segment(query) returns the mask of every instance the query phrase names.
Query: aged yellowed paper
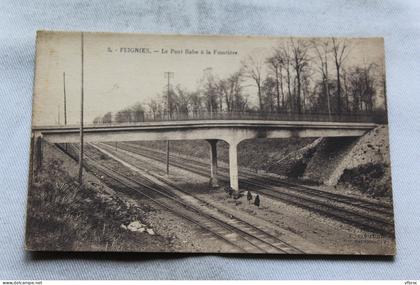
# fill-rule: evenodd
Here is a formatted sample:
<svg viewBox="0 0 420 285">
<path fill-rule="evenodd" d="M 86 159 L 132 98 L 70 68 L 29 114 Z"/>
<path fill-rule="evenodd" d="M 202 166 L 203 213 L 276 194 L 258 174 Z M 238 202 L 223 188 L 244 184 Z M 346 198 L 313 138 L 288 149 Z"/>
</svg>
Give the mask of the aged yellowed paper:
<svg viewBox="0 0 420 285">
<path fill-rule="evenodd" d="M 383 38 L 319 38 L 162 35 L 40 31 L 37 40 L 26 239 L 26 249 L 33 251 L 101 251 L 308 254 L 395 255 L 395 243 L 388 133 L 384 47 Z"/>
</svg>

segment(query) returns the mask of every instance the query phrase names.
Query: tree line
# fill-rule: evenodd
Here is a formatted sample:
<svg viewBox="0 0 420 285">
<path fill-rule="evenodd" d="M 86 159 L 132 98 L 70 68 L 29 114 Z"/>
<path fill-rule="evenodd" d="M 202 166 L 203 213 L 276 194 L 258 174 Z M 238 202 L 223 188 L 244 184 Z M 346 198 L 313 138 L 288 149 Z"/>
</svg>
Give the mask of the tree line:
<svg viewBox="0 0 420 285">
<path fill-rule="evenodd" d="M 358 66 L 348 60 L 353 48 L 348 40 L 332 38 L 317 40 L 292 38 L 274 48 L 268 57 L 263 57 L 258 54 L 249 55 L 242 60 L 239 70 L 221 79 L 214 74 L 212 68 L 205 69 L 196 90 L 189 90 L 180 84 L 173 86 L 168 83 L 155 98 L 143 103 L 137 103 L 114 114 L 108 113 L 102 116 L 95 118 L 94 123 L 131 122 L 150 120 L 178 118 L 197 118 L 205 114 L 248 113 L 262 114 L 289 113 L 301 114 L 308 113 L 320 113 L 333 115 L 368 113 L 375 111 L 375 101 L 382 97 L 383 105 L 382 109 L 386 111 L 386 94 L 385 78 L 383 67 L 373 62 L 364 62 Z M 251 104 L 250 96 L 254 96 L 258 105 Z M 255 94 L 249 94 L 250 87 L 254 86 Z"/>
</svg>

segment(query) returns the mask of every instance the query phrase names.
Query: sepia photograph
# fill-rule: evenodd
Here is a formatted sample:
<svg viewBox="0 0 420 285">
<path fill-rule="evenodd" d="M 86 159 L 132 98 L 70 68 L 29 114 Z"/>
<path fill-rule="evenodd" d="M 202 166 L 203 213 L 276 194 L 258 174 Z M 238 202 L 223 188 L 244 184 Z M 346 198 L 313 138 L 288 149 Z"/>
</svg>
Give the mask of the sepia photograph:
<svg viewBox="0 0 420 285">
<path fill-rule="evenodd" d="M 225 36 L 38 31 L 36 49 L 25 248 L 29 251 L 90 251 L 279 254 L 376 255 L 393 256 L 396 251 L 388 130 L 384 38 Z"/>
</svg>

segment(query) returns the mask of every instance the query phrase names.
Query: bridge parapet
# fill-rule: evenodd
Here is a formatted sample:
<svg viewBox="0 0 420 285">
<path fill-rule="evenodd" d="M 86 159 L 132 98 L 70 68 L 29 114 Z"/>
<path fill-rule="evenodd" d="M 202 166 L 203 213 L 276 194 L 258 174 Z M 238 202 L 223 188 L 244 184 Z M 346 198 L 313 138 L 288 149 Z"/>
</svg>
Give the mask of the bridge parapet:
<svg viewBox="0 0 420 285">
<path fill-rule="evenodd" d="M 220 120 L 224 121 L 233 120 L 256 120 L 279 121 L 303 121 L 326 122 L 355 122 L 366 123 L 387 124 L 387 117 L 385 112 L 344 112 L 340 114 L 334 113 L 330 114 L 326 113 L 312 112 L 299 113 L 281 112 L 254 112 L 210 112 L 188 113 L 161 114 L 157 115 L 149 114 L 145 114 L 142 116 L 136 116 L 136 120 L 129 117 L 122 118 L 114 116 L 110 117 L 107 121 L 100 121 L 96 120 L 94 124 L 103 125 L 112 125 L 126 123 L 151 122 L 180 121 Z"/>
</svg>

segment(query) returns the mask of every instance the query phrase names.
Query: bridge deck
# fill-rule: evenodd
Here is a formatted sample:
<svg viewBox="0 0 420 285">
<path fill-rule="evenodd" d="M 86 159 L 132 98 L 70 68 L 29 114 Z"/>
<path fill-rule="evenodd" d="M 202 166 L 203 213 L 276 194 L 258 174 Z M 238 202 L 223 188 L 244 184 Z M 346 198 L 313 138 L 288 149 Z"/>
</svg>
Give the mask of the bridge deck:
<svg viewBox="0 0 420 285">
<path fill-rule="evenodd" d="M 310 121 L 299 121 L 249 120 L 197 120 L 193 121 L 157 121 L 130 123 L 115 124 L 88 124 L 83 127 L 86 132 L 93 132 L 98 131 L 102 132 L 107 131 L 133 131 L 145 129 L 159 129 L 204 128 L 227 128 L 232 127 L 241 128 L 283 128 L 288 129 L 311 128 L 345 129 L 372 129 L 378 125 L 374 123 L 340 122 L 328 122 L 322 121 L 318 122 Z M 77 125 L 67 125 L 65 126 L 35 126 L 31 129 L 35 132 L 50 133 L 65 133 L 78 132 L 81 126 Z"/>
<path fill-rule="evenodd" d="M 317 137 L 357 137 L 378 126 L 373 123 L 323 122 L 303 121 L 244 120 L 201 120 L 197 121 L 181 121 L 145 122 L 132 124 L 104 125 L 87 125 L 84 130 L 84 142 L 146 141 L 165 140 L 206 140 L 212 143 L 222 140 L 229 144 L 229 169 L 231 186 L 236 192 L 239 188 L 238 183 L 237 148 L 239 143 L 247 139 L 264 138 Z M 55 126 L 33 127 L 33 136 L 42 137 L 52 143 L 80 143 L 79 132 L 79 126 L 72 126 Z M 217 158 L 216 147 L 212 147 L 212 157 Z M 211 165 L 217 165 L 213 160 Z"/>
</svg>

